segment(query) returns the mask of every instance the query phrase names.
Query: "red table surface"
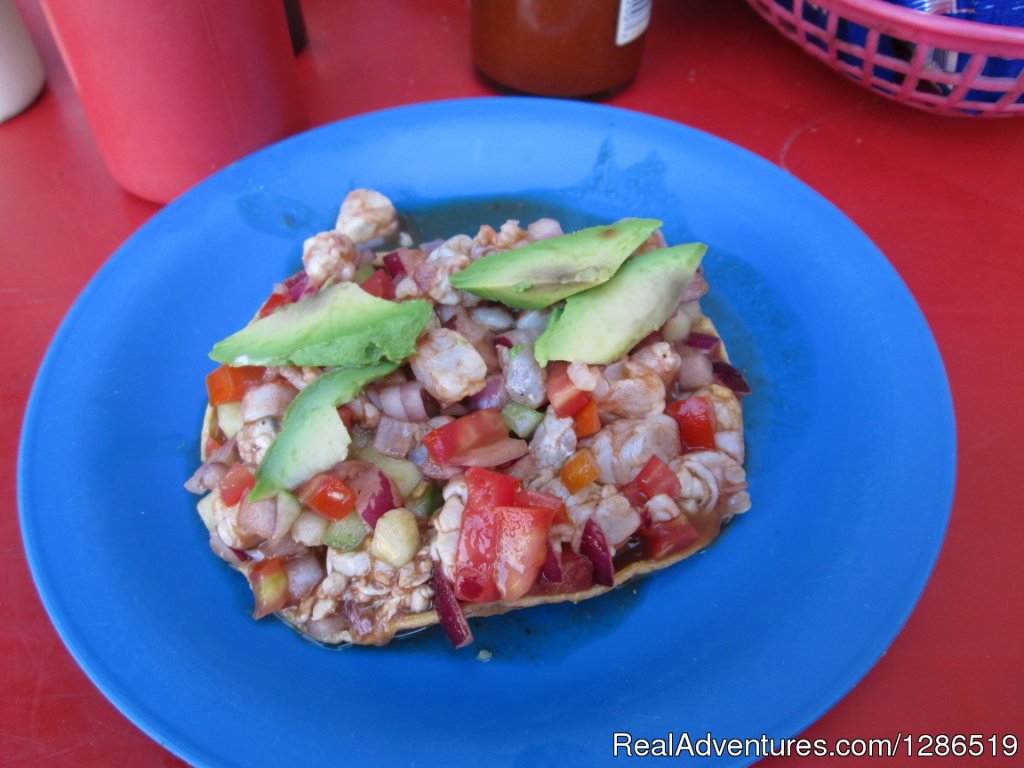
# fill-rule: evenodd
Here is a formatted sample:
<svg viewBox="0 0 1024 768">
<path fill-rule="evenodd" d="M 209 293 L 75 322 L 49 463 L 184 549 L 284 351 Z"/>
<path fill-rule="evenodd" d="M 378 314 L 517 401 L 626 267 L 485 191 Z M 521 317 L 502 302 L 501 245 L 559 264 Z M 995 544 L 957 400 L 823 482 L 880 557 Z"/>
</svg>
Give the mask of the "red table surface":
<svg viewBox="0 0 1024 768">
<path fill-rule="evenodd" d="M 642 67 L 635 83 L 608 103 L 671 119 L 723 137 L 789 170 L 841 208 L 886 254 L 916 297 L 937 339 L 950 379 L 957 415 L 959 463 L 955 501 L 945 544 L 921 601 L 887 653 L 856 687 L 803 735 L 829 739 L 917 734 L 1014 734 L 1024 738 L 1021 695 L 1024 576 L 1020 554 L 1024 517 L 1017 507 L 1024 485 L 1012 465 L 1024 434 L 1019 388 L 1024 376 L 1024 175 L 1021 170 L 1024 121 L 937 118 L 885 100 L 835 74 L 785 41 L 739 0 L 658 0 Z M 9 371 L 0 380 L 0 465 L 3 620 L 0 630 L 0 763 L 6 766 L 180 765 L 180 761 L 134 727 L 87 680 L 62 645 L 42 608 L 26 566 L 16 517 L 15 464 L 22 415 L 35 373 L 55 329 L 80 290 L 119 244 L 160 207 L 124 193 L 107 174 L 36 1 L 18 0 L 45 63 L 49 85 L 30 110 L 0 127 L 0 343 Z M 304 0 L 311 44 L 297 61 L 313 124 L 320 124 L 381 108 L 434 99 L 489 95 L 495 91 L 475 77 L 470 63 L 467 0 Z M 884 760 L 884 765 L 994 765 L 994 759 L 904 758 Z M 764 765 L 841 765 L 850 761 L 771 758 Z"/>
</svg>

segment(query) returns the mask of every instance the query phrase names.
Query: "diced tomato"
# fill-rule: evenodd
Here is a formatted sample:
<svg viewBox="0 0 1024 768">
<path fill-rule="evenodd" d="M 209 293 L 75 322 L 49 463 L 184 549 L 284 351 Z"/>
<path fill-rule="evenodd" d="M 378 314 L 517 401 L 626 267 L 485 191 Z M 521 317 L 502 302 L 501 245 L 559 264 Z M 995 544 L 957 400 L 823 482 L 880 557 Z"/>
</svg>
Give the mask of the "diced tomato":
<svg viewBox="0 0 1024 768">
<path fill-rule="evenodd" d="M 254 487 L 256 480 L 254 476 L 244 464 L 236 463 L 231 466 L 218 482 L 221 499 L 226 506 L 234 506 Z"/>
<path fill-rule="evenodd" d="M 520 484 L 519 479 L 493 470 L 480 467 L 469 467 L 464 474 L 467 484 L 467 501 L 466 506 L 484 507 L 512 506 L 518 493 Z"/>
<path fill-rule="evenodd" d="M 382 269 L 377 269 L 365 280 L 361 284 L 362 289 L 368 293 L 381 299 L 392 300 L 395 298 L 395 287 L 393 282 L 386 271 Z"/>
<path fill-rule="evenodd" d="M 596 402 L 591 399 L 574 415 L 574 430 L 578 439 L 580 439 L 594 435 L 601 429 L 601 422 L 598 413 Z"/>
<path fill-rule="evenodd" d="M 650 556 L 657 559 L 681 552 L 691 546 L 700 536 L 699 531 L 687 520 L 683 516 L 668 521 L 652 523 L 641 528 L 640 532 L 646 542 Z"/>
<path fill-rule="evenodd" d="M 271 294 L 261 307 L 258 313 L 258 317 L 262 318 L 271 314 L 278 308 L 292 302 L 287 293 L 275 293 Z"/>
<path fill-rule="evenodd" d="M 620 486 L 619 487 L 619 493 L 625 497 L 630 503 L 631 507 L 642 509 L 646 503 L 648 499 L 637 483 L 636 478 Z"/>
<path fill-rule="evenodd" d="M 593 586 L 593 562 L 573 550 L 567 544 L 562 546 L 560 554 L 561 579 L 556 582 L 546 579 L 543 575 L 536 580 L 528 594 L 539 595 L 568 594 L 586 590 Z"/>
<path fill-rule="evenodd" d="M 205 456 L 209 456 L 222 447 L 222 443 L 214 437 L 208 437 L 205 444 Z"/>
<path fill-rule="evenodd" d="M 254 566 L 249 575 L 249 579 L 255 602 L 253 617 L 258 619 L 282 609 L 287 605 L 289 594 L 289 580 L 281 558 L 275 557 L 261 562 Z"/>
<path fill-rule="evenodd" d="M 461 601 L 496 601 L 500 594 L 494 580 L 494 570 L 500 533 L 499 522 L 495 509 L 511 505 L 519 484 L 519 479 L 491 470 L 478 467 L 470 467 L 465 474 L 467 485 L 467 501 L 464 509 L 456 560 L 455 593 Z"/>
<path fill-rule="evenodd" d="M 355 416 L 351 407 L 347 405 L 343 405 L 338 408 L 338 413 L 344 424 L 347 430 L 352 431 Z"/>
<path fill-rule="evenodd" d="M 209 403 L 214 406 L 227 403 L 240 401 L 247 390 L 253 386 L 262 382 L 265 368 L 256 366 L 239 366 L 235 367 L 223 365 L 217 368 L 207 375 L 206 382 Z"/>
<path fill-rule="evenodd" d="M 636 478 L 636 484 L 647 500 L 661 494 L 666 494 L 673 498 L 681 496 L 681 487 L 677 476 L 672 471 L 667 464 L 656 455 L 652 456 L 638 474 Z"/>
<path fill-rule="evenodd" d="M 568 364 L 561 361 L 555 361 L 548 364 L 546 389 L 548 400 L 554 408 L 556 414 L 560 419 L 573 416 L 586 406 L 592 399 L 589 393 L 576 387 L 572 382 L 567 373 Z"/>
<path fill-rule="evenodd" d="M 488 408 L 473 412 L 428 433 L 423 441 L 432 459 L 439 464 L 446 464 L 453 458 L 466 451 L 508 438 L 509 434 L 498 410 L 493 408 Z"/>
<path fill-rule="evenodd" d="M 681 447 L 683 451 L 708 450 L 715 450 L 715 419 L 714 406 L 708 398 L 698 396 L 672 402 L 666 407 L 666 413 L 674 418 L 679 426 Z"/>
<path fill-rule="evenodd" d="M 467 504 L 464 510 L 461 524 L 454 585 L 456 597 L 463 601 L 485 602 L 497 600 L 499 593 L 493 577 L 500 529 L 495 507 L 480 507 Z"/>
<path fill-rule="evenodd" d="M 355 509 L 357 495 L 343 480 L 326 474 L 315 476 L 304 484 L 299 492 L 299 498 L 302 503 L 326 519 L 333 521 L 338 521 L 344 518 Z"/>
<path fill-rule="evenodd" d="M 593 454 L 587 447 L 578 451 L 564 464 L 559 473 L 559 478 L 570 494 L 574 494 L 600 477 L 600 470 Z"/>
<path fill-rule="evenodd" d="M 495 584 L 503 600 L 515 600 L 525 595 L 536 581 L 547 554 L 547 543 L 553 510 L 545 507 L 512 507 L 496 507 L 499 524 L 499 539 L 494 572 Z"/>
<path fill-rule="evenodd" d="M 565 503 L 555 495 L 527 489 L 520 489 L 515 493 L 513 502 L 514 506 L 529 507 L 545 507 L 551 509 L 553 513 L 551 524 L 571 524 Z"/>
</svg>

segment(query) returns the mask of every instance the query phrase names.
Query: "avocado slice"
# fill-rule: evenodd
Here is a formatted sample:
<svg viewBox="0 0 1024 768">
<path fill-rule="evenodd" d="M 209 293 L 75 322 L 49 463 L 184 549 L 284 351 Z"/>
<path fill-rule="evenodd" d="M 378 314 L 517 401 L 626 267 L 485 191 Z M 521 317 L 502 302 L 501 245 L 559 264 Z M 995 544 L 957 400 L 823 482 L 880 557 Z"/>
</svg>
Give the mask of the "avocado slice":
<svg viewBox="0 0 1024 768">
<path fill-rule="evenodd" d="M 353 283 L 344 282 L 329 286 L 299 302 L 285 305 L 214 345 L 210 355 L 213 360 L 232 366 L 257 365 L 363 366 L 385 359 L 397 362 L 414 353 L 416 340 L 432 313 L 430 303 L 421 300 L 394 302 L 377 298 Z"/>
<path fill-rule="evenodd" d="M 253 501 L 269 497 L 282 490 L 294 488 L 317 473 L 325 471 L 346 458 L 351 438 L 336 408 L 354 399 L 367 383 L 391 373 L 398 367 L 396 363 L 386 362 L 360 368 L 338 368 L 322 375 L 302 389 L 285 411 L 283 428 L 265 454 L 257 473 L 257 481 L 248 498 Z"/>
<path fill-rule="evenodd" d="M 545 331 L 536 341 L 534 353 L 539 365 L 545 365 L 550 360 L 576 361 L 591 364 L 605 364 L 620 359 L 639 341 L 665 323 L 677 306 L 685 286 L 694 275 L 708 247 L 702 243 L 691 243 L 644 253 L 626 261 L 612 279 L 601 285 L 568 298 L 563 308 L 554 310 Z"/>
<path fill-rule="evenodd" d="M 601 284 L 613 276 L 628 256 L 663 224 L 658 219 L 622 219 L 614 224 L 586 228 L 573 233 L 534 242 L 524 247 L 490 254 L 451 276 L 450 283 L 454 287 L 514 308 L 541 309 L 569 296 Z"/>
</svg>

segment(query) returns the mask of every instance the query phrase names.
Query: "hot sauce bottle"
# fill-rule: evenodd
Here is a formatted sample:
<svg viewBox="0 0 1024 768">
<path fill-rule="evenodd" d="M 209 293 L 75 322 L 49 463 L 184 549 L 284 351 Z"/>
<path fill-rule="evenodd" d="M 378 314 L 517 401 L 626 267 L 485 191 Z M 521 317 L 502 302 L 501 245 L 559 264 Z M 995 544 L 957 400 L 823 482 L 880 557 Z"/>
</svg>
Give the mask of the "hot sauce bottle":
<svg viewBox="0 0 1024 768">
<path fill-rule="evenodd" d="M 601 98 L 625 87 L 634 78 L 641 60 L 652 0 L 471 0 L 472 51 L 475 67 L 485 78 L 502 87 L 518 92 L 557 97 Z"/>
</svg>

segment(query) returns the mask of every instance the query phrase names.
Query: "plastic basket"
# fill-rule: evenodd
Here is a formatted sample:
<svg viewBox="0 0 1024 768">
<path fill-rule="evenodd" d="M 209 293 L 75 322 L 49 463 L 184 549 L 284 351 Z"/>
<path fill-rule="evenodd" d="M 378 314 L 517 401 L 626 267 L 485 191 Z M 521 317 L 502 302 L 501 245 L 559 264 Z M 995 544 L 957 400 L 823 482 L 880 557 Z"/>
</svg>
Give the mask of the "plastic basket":
<svg viewBox="0 0 1024 768">
<path fill-rule="evenodd" d="M 938 114 L 965 116 L 1006 116 L 1024 113 L 1024 30 L 928 14 L 878 0 L 746 0 L 762 17 L 811 55 L 872 90 L 901 103 Z"/>
</svg>

